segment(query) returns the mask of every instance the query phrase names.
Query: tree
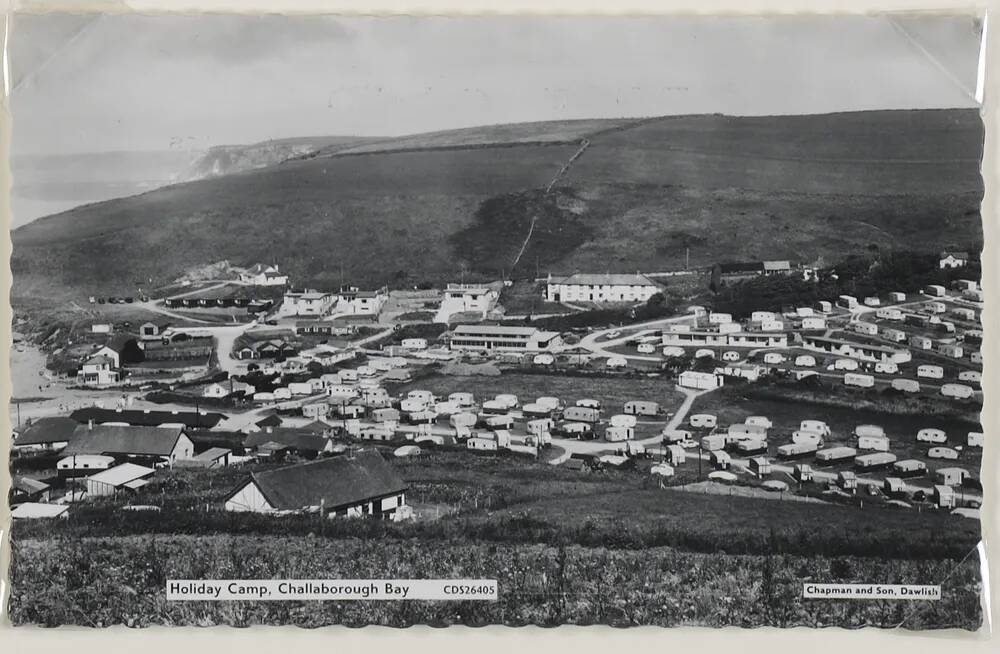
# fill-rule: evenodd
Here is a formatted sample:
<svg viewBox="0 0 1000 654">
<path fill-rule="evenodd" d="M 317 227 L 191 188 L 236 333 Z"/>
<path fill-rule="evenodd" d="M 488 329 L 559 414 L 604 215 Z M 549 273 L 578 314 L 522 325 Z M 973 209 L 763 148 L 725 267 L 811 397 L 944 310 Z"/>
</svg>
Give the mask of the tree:
<svg viewBox="0 0 1000 654">
<path fill-rule="evenodd" d="M 713 293 L 717 293 L 722 289 L 721 272 L 721 268 L 717 263 L 712 269 L 709 287 Z"/>
</svg>

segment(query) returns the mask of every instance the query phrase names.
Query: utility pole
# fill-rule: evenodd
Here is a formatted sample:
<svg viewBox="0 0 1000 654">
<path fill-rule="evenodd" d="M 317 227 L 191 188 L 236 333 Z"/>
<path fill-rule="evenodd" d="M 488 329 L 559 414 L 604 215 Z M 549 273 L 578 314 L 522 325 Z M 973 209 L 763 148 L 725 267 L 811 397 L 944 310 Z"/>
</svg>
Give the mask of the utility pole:
<svg viewBox="0 0 1000 654">
<path fill-rule="evenodd" d="M 689 270 L 689 261 L 690 247 L 686 248 L 686 255 L 685 270 Z"/>
</svg>

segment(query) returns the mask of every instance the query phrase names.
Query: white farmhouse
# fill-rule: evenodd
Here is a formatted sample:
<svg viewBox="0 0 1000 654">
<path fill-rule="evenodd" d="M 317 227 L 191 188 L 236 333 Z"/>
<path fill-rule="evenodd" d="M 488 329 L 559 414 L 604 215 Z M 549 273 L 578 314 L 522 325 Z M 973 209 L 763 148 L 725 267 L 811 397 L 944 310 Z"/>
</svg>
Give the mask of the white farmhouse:
<svg viewBox="0 0 1000 654">
<path fill-rule="evenodd" d="M 966 252 L 947 251 L 941 253 L 939 261 L 940 269 L 964 267 L 968 262 L 969 258 L 969 254 Z"/>
<path fill-rule="evenodd" d="M 287 275 L 281 274 L 278 269 L 278 266 L 267 265 L 258 263 L 251 267 L 240 273 L 239 277 L 241 282 L 252 285 L 261 286 L 278 286 L 287 285 L 288 281 Z"/>
<path fill-rule="evenodd" d="M 560 278 L 548 277 L 544 299 L 551 302 L 629 303 L 644 302 L 661 290 L 660 286 L 642 274 L 612 274 L 576 274 Z"/>
</svg>

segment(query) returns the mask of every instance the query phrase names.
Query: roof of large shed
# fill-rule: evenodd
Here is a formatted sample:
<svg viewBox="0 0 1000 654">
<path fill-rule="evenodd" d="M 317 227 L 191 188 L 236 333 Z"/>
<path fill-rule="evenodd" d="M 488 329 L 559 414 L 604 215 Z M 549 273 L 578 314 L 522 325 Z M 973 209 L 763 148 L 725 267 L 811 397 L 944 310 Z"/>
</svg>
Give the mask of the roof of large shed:
<svg viewBox="0 0 1000 654">
<path fill-rule="evenodd" d="M 191 411 L 187 412 L 132 410 L 121 410 L 105 409 L 97 407 L 89 407 L 74 411 L 70 416 L 74 420 L 79 423 L 86 423 L 92 419 L 95 423 L 114 422 L 124 422 L 137 426 L 156 426 L 164 424 L 183 424 L 189 427 L 209 428 L 213 427 L 227 417 L 223 414 L 212 412 L 203 413 Z"/>
<path fill-rule="evenodd" d="M 328 443 L 327 439 L 311 430 L 292 428 L 286 428 L 274 427 L 251 433 L 244 440 L 242 445 L 246 448 L 259 447 L 269 442 L 275 442 L 299 450 L 322 451 Z"/>
<path fill-rule="evenodd" d="M 251 478 L 272 507 L 281 510 L 295 510 L 322 505 L 330 509 L 342 506 L 355 504 L 374 498 L 390 495 L 404 491 L 408 486 L 398 475 L 392 466 L 375 450 L 365 450 L 354 454 L 320 459 L 307 463 L 251 474 Z"/>
<path fill-rule="evenodd" d="M 73 432 L 79 423 L 75 420 L 65 417 L 48 417 L 39 419 L 21 431 L 13 443 L 18 446 L 45 444 L 61 442 L 68 442 Z"/>
<path fill-rule="evenodd" d="M 98 425 L 92 427 L 81 425 L 76 428 L 64 452 L 69 455 L 76 454 L 128 454 L 154 456 L 170 456 L 184 430 L 180 427 L 165 427 Z"/>
<path fill-rule="evenodd" d="M 106 484 L 117 487 L 152 474 L 156 471 L 152 468 L 131 463 L 124 463 L 122 464 L 105 470 L 89 477 L 89 480 Z"/>
</svg>

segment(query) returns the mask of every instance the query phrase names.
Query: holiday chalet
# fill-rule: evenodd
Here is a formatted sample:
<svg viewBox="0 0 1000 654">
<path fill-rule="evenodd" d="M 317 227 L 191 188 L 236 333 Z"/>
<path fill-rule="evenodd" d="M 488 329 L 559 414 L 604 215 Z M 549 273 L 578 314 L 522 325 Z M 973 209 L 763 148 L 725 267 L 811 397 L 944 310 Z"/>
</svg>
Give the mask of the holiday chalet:
<svg viewBox="0 0 1000 654">
<path fill-rule="evenodd" d="M 376 450 L 365 451 L 254 473 L 227 497 L 224 508 L 229 511 L 275 514 L 322 511 L 330 516 L 359 517 L 367 515 L 395 519 L 405 505 L 407 485 Z"/>
</svg>

